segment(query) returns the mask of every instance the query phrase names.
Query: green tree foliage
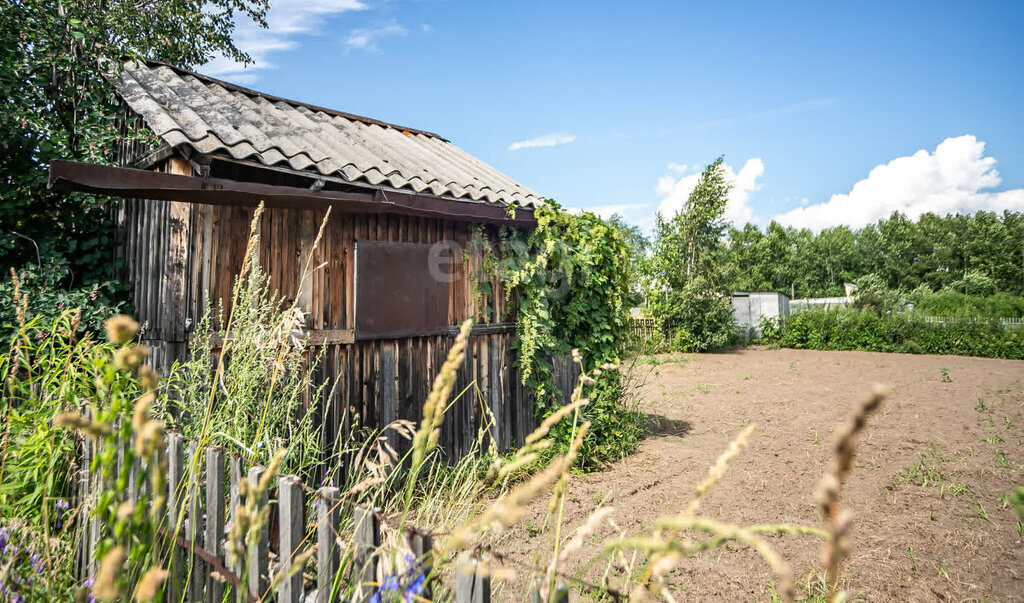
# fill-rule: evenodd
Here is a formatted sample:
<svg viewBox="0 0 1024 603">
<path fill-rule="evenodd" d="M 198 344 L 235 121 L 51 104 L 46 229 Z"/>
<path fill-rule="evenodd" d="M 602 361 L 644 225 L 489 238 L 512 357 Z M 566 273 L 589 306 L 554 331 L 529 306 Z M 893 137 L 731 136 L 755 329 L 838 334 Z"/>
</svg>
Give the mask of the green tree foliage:
<svg viewBox="0 0 1024 603">
<path fill-rule="evenodd" d="M 1024 295 L 1024 214 L 1006 211 L 1001 214 L 982 211 L 972 215 L 937 215 L 928 213 L 913 221 L 899 213 L 857 230 L 841 226 L 814 233 L 807 229 L 796 229 L 773 222 L 763 229 L 751 224 L 728 230 L 728 254 L 734 277 L 730 287 L 734 290 L 775 290 L 799 298 L 843 295 L 846 281 L 858 284 L 866 275 L 876 275 L 887 288 L 911 291 L 923 285 L 931 291 L 953 291 L 984 296 L 996 294 Z"/>
<path fill-rule="evenodd" d="M 728 344 L 733 333 L 727 261 L 727 248 L 723 241 L 728 227 L 724 213 L 730 186 L 726 179 L 721 157 L 705 169 L 683 208 L 667 221 L 658 215 L 652 258 L 650 262 L 653 287 L 649 303 L 652 314 L 677 333 L 675 347 L 702 351 L 718 349 Z"/>
<path fill-rule="evenodd" d="M 31 295 L 29 315 L 59 313 L 51 303 L 60 290 L 78 302 L 86 301 L 86 314 L 113 306 L 124 286 L 114 281 L 112 212 L 109 200 L 87 195 L 70 195 L 46 190 L 48 163 L 55 158 L 95 162 L 116 162 L 118 148 L 143 134 L 119 123 L 124 113 L 103 73 L 121 64 L 116 60 L 127 57 L 156 59 L 191 67 L 219 55 L 242 61 L 249 60 L 230 40 L 236 19 L 252 19 L 262 24 L 269 0 L 230 0 L 137 2 L 133 0 L 0 0 L 0 221 L 0 268 L 16 267 L 30 292 L 49 291 L 53 296 Z"/>
<path fill-rule="evenodd" d="M 620 214 L 614 214 L 606 221 L 609 225 L 619 231 L 628 248 L 628 276 L 630 284 L 630 293 L 627 305 L 632 308 L 643 305 L 646 291 L 645 284 L 645 279 L 647 271 L 647 257 L 651 244 L 639 226 L 627 223 Z"/>
</svg>

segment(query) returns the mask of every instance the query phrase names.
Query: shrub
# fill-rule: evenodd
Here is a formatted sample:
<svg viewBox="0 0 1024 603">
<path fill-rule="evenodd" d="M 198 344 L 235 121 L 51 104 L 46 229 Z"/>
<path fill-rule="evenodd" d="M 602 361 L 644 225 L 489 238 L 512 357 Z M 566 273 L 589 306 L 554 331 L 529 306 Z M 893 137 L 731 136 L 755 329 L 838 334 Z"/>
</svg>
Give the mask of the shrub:
<svg viewBox="0 0 1024 603">
<path fill-rule="evenodd" d="M 973 321 L 927 322 L 914 313 L 883 315 L 864 310 L 819 310 L 790 315 L 784 322 L 770 321 L 764 331 L 764 341 L 783 347 L 830 350 L 854 350 L 925 354 L 950 354 L 1013 359 L 1024 359 L 1024 331 L 1010 329 L 994 321 Z"/>
</svg>

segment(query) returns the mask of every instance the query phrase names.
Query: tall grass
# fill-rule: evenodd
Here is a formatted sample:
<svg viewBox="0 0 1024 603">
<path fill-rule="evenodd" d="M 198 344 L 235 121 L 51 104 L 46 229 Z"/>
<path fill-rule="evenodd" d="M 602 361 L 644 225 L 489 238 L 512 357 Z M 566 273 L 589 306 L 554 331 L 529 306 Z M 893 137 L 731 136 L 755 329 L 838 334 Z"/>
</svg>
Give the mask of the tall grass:
<svg viewBox="0 0 1024 603">
<path fill-rule="evenodd" d="M 73 312 L 48 327 L 25 320 L 0 361 L 6 422 L 0 466 L 3 526 L 44 559 L 33 591 L 0 545 L 0 578 L 37 598 L 64 598 L 81 587 L 98 600 L 162 600 L 169 577 L 183 573 L 175 564 L 174 545 L 160 534 L 183 535 L 183 513 L 168 519 L 165 498 L 144 493 L 160 493 L 168 477 L 164 447 L 165 417 L 202 445 L 223 444 L 268 467 L 258 485 L 243 481 L 241 501 L 225 539 L 232 567 L 239 568 L 239 581 L 225 585 L 232 596 L 266 598 L 270 593 L 247 592 L 248 545 L 267 527 L 274 481 L 281 472 L 307 470 L 313 457 L 324 452 L 308 417 L 318 393 L 309 394 L 308 357 L 301 344 L 302 318 L 295 305 L 267 291 L 267 283 L 252 255 L 255 246 L 251 239 L 242 277 L 237 281 L 232 302 L 216 323 L 208 315 L 196 330 L 193 359 L 174 370 L 164 386 L 144 363 L 148 351 L 134 341 L 137 324 L 125 316 L 107 322 L 107 342 L 76 338 Z M 545 419 L 518 450 L 501 457 L 494 448 L 486 418 L 470 456 L 447 462 L 438 446 L 439 430 L 454 399 L 479 394 L 472 385 L 462 392 L 452 389 L 470 331 L 466 322 L 435 380 L 418 425 L 399 420 L 374 433 L 352 432 L 331 447 L 350 451 L 355 464 L 346 472 L 328 472 L 342 492 L 337 502 L 345 510 L 336 545 L 341 567 L 334 581 L 335 600 L 349 600 L 362 585 L 382 600 L 409 600 L 422 595 L 426 584 L 433 583 L 433 600 L 450 600 L 453 569 L 466 554 L 484 558 L 496 580 L 513 569 L 531 574 L 542 601 L 558 597 L 560 581 L 573 579 L 563 568 L 583 554 L 584 544 L 605 523 L 616 531 L 589 564 L 605 563 L 603 581 L 579 586 L 599 598 L 614 590 L 634 600 L 671 599 L 670 572 L 686 558 L 733 543 L 754 549 L 774 573 L 779 598 L 792 601 L 794 589 L 789 566 L 764 536 L 772 534 L 823 539 L 829 596 L 837 600 L 840 564 L 849 551 L 849 515 L 838 507 L 839 494 L 852 464 L 853 442 L 881 394 L 860 405 L 838 439 L 836 464 L 823 483 L 821 498 L 827 528 L 782 524 L 731 525 L 700 514 L 701 499 L 721 480 L 755 428 L 748 425 L 712 466 L 687 503 L 632 535 L 615 524 L 616 509 L 599 506 L 579 525 L 567 525 L 563 508 L 591 424 L 583 418 L 599 391 L 596 377 L 619 368 L 609 365 L 585 370 L 582 357 L 573 354 L 582 371 L 569 403 Z M 378 510 L 383 529 L 379 576 L 366 586 L 347 578 L 357 567 L 349 502 Z M 533 562 L 503 567 L 502 537 L 542 500 L 547 500 L 546 548 Z M 93 583 L 83 587 L 72 582 L 70 549 L 88 522 L 98 521 L 102 532 Z M 95 497 L 65 510 L 57 503 L 67 497 L 79 447 L 90 446 Z M 310 548 L 305 555 L 271 564 L 272 590 L 284 576 L 303 571 L 315 553 Z M 413 557 L 407 531 L 414 527 L 434 533 L 434 548 L 423 558 Z M 555 430 L 570 434 L 568 447 L 553 455 L 549 451 Z M 189 489 L 200 483 L 201 469 L 194 458 L 183 481 Z M 409 440 L 409 451 L 401 456 L 391 444 L 396 437 Z M 624 570 L 629 579 L 612 583 L 612 565 Z M 316 524 L 306 525 L 308 542 L 315 540 Z M 307 260 L 303 279 L 315 269 Z M 258 232 L 258 210 L 250 234 Z"/>
</svg>

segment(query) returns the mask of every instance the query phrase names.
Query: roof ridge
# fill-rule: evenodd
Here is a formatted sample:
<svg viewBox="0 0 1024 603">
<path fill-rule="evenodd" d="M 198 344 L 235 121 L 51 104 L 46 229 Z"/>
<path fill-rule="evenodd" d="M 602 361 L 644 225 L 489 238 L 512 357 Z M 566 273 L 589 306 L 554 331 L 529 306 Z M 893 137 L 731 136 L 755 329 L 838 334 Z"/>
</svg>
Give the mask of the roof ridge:
<svg viewBox="0 0 1024 603">
<path fill-rule="evenodd" d="M 260 97 L 272 102 L 283 102 L 296 107 L 304 107 L 310 110 L 348 119 L 370 125 L 375 125 L 413 134 L 423 135 L 441 140 L 445 142 L 451 141 L 433 132 L 404 126 L 367 117 L 324 107 L 292 99 L 281 97 L 242 86 L 203 74 L 169 63 L 153 59 L 147 59 L 144 63 L 148 66 L 155 66 L 166 67 L 179 73 L 188 75 L 208 82 L 217 84 L 229 90 L 234 91 L 250 96 Z"/>
</svg>

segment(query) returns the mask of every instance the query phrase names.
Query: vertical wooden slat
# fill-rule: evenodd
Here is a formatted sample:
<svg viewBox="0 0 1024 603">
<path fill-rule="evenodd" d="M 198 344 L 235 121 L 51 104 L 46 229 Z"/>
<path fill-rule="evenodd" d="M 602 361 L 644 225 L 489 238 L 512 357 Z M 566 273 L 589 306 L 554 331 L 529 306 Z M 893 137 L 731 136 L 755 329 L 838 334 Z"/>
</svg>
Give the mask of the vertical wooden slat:
<svg viewBox="0 0 1024 603">
<path fill-rule="evenodd" d="M 455 599 L 456 603 L 491 603 L 491 590 L 490 577 L 485 567 L 481 567 L 482 563 L 476 559 L 464 555 L 456 565 L 456 588 Z"/>
<path fill-rule="evenodd" d="M 184 450 L 181 436 L 177 434 L 170 434 L 167 440 L 168 472 L 168 494 L 167 498 L 168 530 L 173 537 L 182 534 L 180 520 L 182 516 L 183 500 L 183 493 L 182 484 L 184 464 Z M 172 551 L 169 571 L 167 600 L 176 600 L 181 599 L 184 570 L 182 549 L 173 542 L 171 546 Z"/>
<path fill-rule="evenodd" d="M 380 536 L 380 523 L 375 509 L 366 509 L 356 506 L 354 510 L 354 524 L 355 528 L 354 541 L 355 548 L 354 563 L 354 576 L 356 583 L 357 601 L 361 599 L 374 589 L 367 584 L 377 582 L 377 559 L 376 552 L 381 543 Z"/>
<path fill-rule="evenodd" d="M 302 600 L 303 592 L 302 572 L 300 567 L 290 576 L 286 575 L 292 572 L 292 566 L 297 556 L 301 554 L 300 547 L 304 536 L 305 526 L 305 511 L 303 491 L 299 478 L 292 476 L 282 476 L 279 480 L 279 500 L 278 504 L 279 522 L 279 571 L 286 573 L 279 590 L 278 601 L 282 603 L 298 603 Z"/>
<path fill-rule="evenodd" d="M 203 519 L 202 498 L 200 494 L 200 477 L 203 464 L 199 462 L 199 453 L 196 441 L 190 441 L 188 445 L 189 466 L 193 469 L 189 478 L 187 492 L 188 524 L 187 540 L 197 546 L 201 543 L 205 529 Z M 189 600 L 193 602 L 203 601 L 206 578 L 209 572 L 204 561 L 190 552 L 188 556 L 191 568 L 188 584 Z"/>
<path fill-rule="evenodd" d="M 127 488 L 127 499 L 133 503 L 137 503 L 139 496 L 139 465 L 143 459 L 135 457 L 129 469 Z M 129 441 L 129 445 L 133 450 L 137 435 L 133 433 Z"/>
<path fill-rule="evenodd" d="M 317 603 L 334 603 L 335 585 L 340 566 L 339 550 L 336 542 L 340 521 L 340 513 L 336 500 L 339 495 L 339 489 L 332 487 L 325 487 L 320 490 L 318 503 L 317 546 Z"/>
<path fill-rule="evenodd" d="M 268 560 L 269 550 L 269 526 L 263 527 L 254 542 L 250 542 L 247 549 L 248 577 L 249 595 L 259 599 L 264 598 L 269 582 Z M 249 492 L 255 492 L 261 478 L 266 471 L 264 467 L 256 466 L 250 468 L 248 472 Z M 256 504 L 260 510 L 268 504 L 268 493 L 265 491 L 260 494 Z"/>
<path fill-rule="evenodd" d="M 432 599 L 435 578 L 433 575 L 433 540 L 431 535 L 426 533 L 416 532 L 411 537 L 410 542 L 413 555 L 419 565 L 419 569 L 427 578 L 420 596 L 427 600 Z"/>
<path fill-rule="evenodd" d="M 237 521 L 238 509 L 241 503 L 240 496 L 240 485 L 242 478 L 242 470 L 241 459 L 236 455 L 231 455 L 229 459 L 229 515 L 232 526 Z M 229 569 L 237 574 L 241 574 L 241 567 L 233 564 Z"/>
<path fill-rule="evenodd" d="M 380 357 L 380 384 L 378 392 L 379 408 L 379 427 L 383 428 L 395 420 L 397 415 L 397 383 L 395 342 L 388 341 L 381 344 Z M 397 449 L 398 434 L 393 430 L 388 430 L 386 435 L 388 443 L 393 449 Z"/>
<path fill-rule="evenodd" d="M 204 548 L 224 564 L 225 492 L 225 476 L 224 449 L 219 447 L 207 447 L 206 452 L 206 522 L 204 540 Z M 206 599 L 208 603 L 219 603 L 223 600 L 224 586 L 220 581 L 211 579 L 207 585 L 207 595 Z"/>
<path fill-rule="evenodd" d="M 489 378 L 487 393 L 487 397 L 493 420 L 492 436 L 495 446 L 499 453 L 507 449 L 505 442 L 506 436 L 503 422 L 504 414 L 501 403 L 501 397 L 502 389 L 501 385 L 500 336 L 493 338 L 488 350 Z"/>
</svg>

